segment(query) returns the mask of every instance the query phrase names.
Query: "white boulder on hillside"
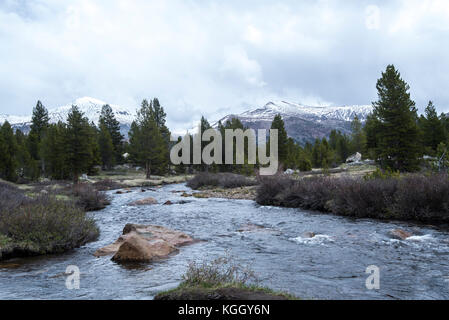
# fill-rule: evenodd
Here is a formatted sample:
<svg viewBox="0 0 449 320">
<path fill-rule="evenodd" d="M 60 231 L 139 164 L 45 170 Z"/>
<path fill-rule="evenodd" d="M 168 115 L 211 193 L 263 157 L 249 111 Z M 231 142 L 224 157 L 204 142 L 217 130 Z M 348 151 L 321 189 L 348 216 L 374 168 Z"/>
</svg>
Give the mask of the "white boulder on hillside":
<svg viewBox="0 0 449 320">
<path fill-rule="evenodd" d="M 358 152 L 356 152 L 356 153 L 350 156 L 346 159 L 346 163 L 357 163 L 361 161 L 362 157 L 362 155 Z"/>
</svg>

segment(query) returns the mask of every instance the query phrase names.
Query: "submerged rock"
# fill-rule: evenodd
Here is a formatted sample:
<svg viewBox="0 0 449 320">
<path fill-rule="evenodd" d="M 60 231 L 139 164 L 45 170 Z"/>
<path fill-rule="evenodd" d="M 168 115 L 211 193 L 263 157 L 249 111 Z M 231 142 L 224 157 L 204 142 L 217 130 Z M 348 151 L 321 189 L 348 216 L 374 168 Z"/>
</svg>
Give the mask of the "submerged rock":
<svg viewBox="0 0 449 320">
<path fill-rule="evenodd" d="M 116 191 L 115 194 L 120 194 L 131 193 L 132 191 L 132 190 L 128 188 L 124 188 L 126 189 Z"/>
<path fill-rule="evenodd" d="M 147 225 L 127 224 L 123 230 L 123 234 L 113 243 L 105 247 L 99 249 L 93 254 L 98 257 L 109 255 L 114 255 L 111 260 L 124 262 L 129 261 L 150 261 L 167 257 L 170 254 L 178 252 L 178 247 L 195 242 L 190 236 L 179 231 L 169 229 L 161 226 L 151 225 Z"/>
<path fill-rule="evenodd" d="M 166 205 L 171 205 L 174 203 L 172 201 L 168 200 L 163 204 Z"/>
<path fill-rule="evenodd" d="M 312 238 L 316 236 L 317 235 L 313 232 L 305 232 L 302 234 L 302 238 Z"/>
<path fill-rule="evenodd" d="M 142 199 L 138 200 L 137 200 L 128 204 L 128 205 L 132 206 L 145 205 L 150 205 L 159 203 L 157 201 L 157 200 L 151 197 L 150 197 Z"/>
<path fill-rule="evenodd" d="M 250 223 L 249 223 L 240 227 L 237 231 L 240 232 L 249 232 L 262 231 L 266 229 L 264 226 Z"/>
<path fill-rule="evenodd" d="M 413 235 L 409 232 L 405 231 L 401 229 L 394 229 L 389 232 L 389 234 L 393 239 L 404 240 L 412 236 Z"/>
</svg>

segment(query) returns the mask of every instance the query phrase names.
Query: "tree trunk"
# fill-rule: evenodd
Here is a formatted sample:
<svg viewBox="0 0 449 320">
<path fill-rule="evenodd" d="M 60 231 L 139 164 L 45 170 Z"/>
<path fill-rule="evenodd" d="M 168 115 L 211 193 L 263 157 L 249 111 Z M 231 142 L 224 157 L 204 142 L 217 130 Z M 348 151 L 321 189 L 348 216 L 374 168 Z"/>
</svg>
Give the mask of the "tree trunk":
<svg viewBox="0 0 449 320">
<path fill-rule="evenodd" d="M 148 160 L 146 163 L 146 179 L 150 179 L 151 170 L 150 167 L 150 163 Z"/>
</svg>

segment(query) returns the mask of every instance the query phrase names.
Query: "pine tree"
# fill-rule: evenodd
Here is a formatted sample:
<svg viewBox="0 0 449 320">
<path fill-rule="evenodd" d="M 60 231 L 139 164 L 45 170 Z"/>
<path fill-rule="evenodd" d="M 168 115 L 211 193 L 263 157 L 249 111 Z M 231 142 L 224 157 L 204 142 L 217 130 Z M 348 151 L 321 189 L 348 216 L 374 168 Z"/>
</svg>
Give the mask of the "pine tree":
<svg viewBox="0 0 449 320">
<path fill-rule="evenodd" d="M 315 142 L 314 142 L 311 155 L 312 161 L 312 166 L 315 168 L 321 167 L 321 140 L 317 138 L 316 138 Z"/>
<path fill-rule="evenodd" d="M 284 164 L 287 159 L 288 154 L 287 145 L 288 140 L 287 131 L 286 133 L 284 122 L 280 114 L 277 114 L 274 118 L 271 125 L 271 129 L 277 129 L 278 131 L 278 158 L 280 164 Z"/>
<path fill-rule="evenodd" d="M 378 101 L 373 102 L 374 112 L 374 116 L 379 120 L 378 137 L 378 154 L 381 166 L 384 168 L 390 168 L 394 170 L 407 171 L 412 171 L 417 169 L 419 154 L 418 143 L 419 133 L 417 125 L 417 115 L 414 101 L 410 100 L 409 86 L 400 76 L 400 74 L 393 65 L 389 65 L 378 81 L 376 87 L 378 91 Z"/>
<path fill-rule="evenodd" d="M 160 173 L 166 173 L 169 167 L 170 148 L 171 144 L 170 137 L 171 133 L 166 125 L 166 114 L 158 99 L 154 98 L 152 102 L 154 115 L 153 116 L 160 133 L 163 139 L 163 146 L 161 146 L 163 152 L 161 155 L 161 162 L 159 166 L 161 168 L 159 169 Z"/>
<path fill-rule="evenodd" d="M 337 143 L 335 151 L 339 162 L 345 162 L 347 158 L 351 155 L 351 142 L 347 135 L 342 135 L 341 132 L 338 138 Z"/>
<path fill-rule="evenodd" d="M 368 158 L 378 160 L 379 156 L 379 140 L 380 122 L 371 112 L 367 117 L 364 128 L 363 128 L 366 138 L 365 150 L 364 151 Z"/>
<path fill-rule="evenodd" d="M 32 158 L 28 150 L 27 145 L 27 137 L 23 134 L 21 130 L 17 129 L 15 133 L 15 138 L 17 145 L 17 154 L 16 158 L 18 163 L 19 172 L 19 176 L 26 179 L 37 180 L 40 174 L 39 170 L 38 161 Z"/>
<path fill-rule="evenodd" d="M 444 129 L 442 121 L 438 118 L 437 112 L 431 100 L 429 102 L 425 110 L 425 118 L 421 119 L 422 127 L 423 140 L 424 146 L 430 148 L 430 153 L 435 154 L 440 143 L 445 141 L 445 136 Z"/>
<path fill-rule="evenodd" d="M 67 128 L 66 124 L 62 122 L 58 122 L 57 124 L 51 124 L 48 129 L 42 141 L 41 156 L 46 163 L 46 174 L 53 179 L 61 180 L 70 178 L 70 168 L 67 159 L 66 145 L 67 137 Z"/>
<path fill-rule="evenodd" d="M 27 141 L 29 153 L 34 160 L 40 160 L 40 152 L 39 150 L 41 141 L 49 125 L 49 118 L 47 109 L 42 105 L 41 101 L 37 101 L 36 105 L 33 109 L 32 119 Z M 45 169 L 45 162 L 41 162 L 41 167 L 43 172 Z"/>
<path fill-rule="evenodd" d="M 115 163 L 114 145 L 109 131 L 104 124 L 100 124 L 99 132 L 98 137 L 98 142 L 102 165 L 103 169 L 111 169 Z"/>
<path fill-rule="evenodd" d="M 18 165 L 17 158 L 18 147 L 15 138 L 13 130 L 11 126 L 8 121 L 5 121 L 0 129 L 0 143 L 1 147 L 0 162 L 0 177 L 6 180 L 11 181 L 16 181 L 18 177 L 17 173 Z"/>
<path fill-rule="evenodd" d="M 356 115 L 351 123 L 351 146 L 352 150 L 351 150 L 353 153 L 358 152 L 362 153 L 365 148 L 366 140 L 362 126 L 362 124 L 358 118 Z"/>
<path fill-rule="evenodd" d="M 330 167 L 330 166 L 334 166 L 336 164 L 333 161 L 333 153 L 326 138 L 323 138 L 321 142 L 321 153 L 320 157 L 321 161 L 321 167 L 326 169 Z"/>
<path fill-rule="evenodd" d="M 130 133 L 129 131 L 130 155 L 132 160 L 137 164 L 145 167 L 146 177 L 148 180 L 152 172 L 157 173 L 163 173 L 165 168 L 165 142 L 155 120 L 153 106 L 147 100 L 143 100 L 141 107 L 137 114 L 137 119 L 132 123 Z"/>
<path fill-rule="evenodd" d="M 33 108 L 32 122 L 30 128 L 30 133 L 35 133 L 37 136 L 39 141 L 41 140 L 46 129 L 48 128 L 49 124 L 49 118 L 47 109 L 45 108 L 41 102 L 42 101 L 38 101 L 35 108 Z"/>
<path fill-rule="evenodd" d="M 67 141 L 66 139 L 67 147 L 67 162 L 69 165 L 74 182 L 77 183 L 79 179 L 80 174 L 84 172 L 88 172 L 94 161 L 94 149 L 92 133 L 92 128 L 88 120 L 81 111 L 80 112 L 77 106 L 73 106 L 67 118 Z"/>
<path fill-rule="evenodd" d="M 123 161 L 122 157 L 123 151 L 124 153 L 123 140 L 124 138 L 120 131 L 120 125 L 119 121 L 117 121 L 112 109 L 108 104 L 107 104 L 102 107 L 101 113 L 99 119 L 99 125 L 100 131 L 102 127 L 108 131 L 110 137 L 112 142 L 114 158 L 114 162 L 120 163 Z"/>
</svg>

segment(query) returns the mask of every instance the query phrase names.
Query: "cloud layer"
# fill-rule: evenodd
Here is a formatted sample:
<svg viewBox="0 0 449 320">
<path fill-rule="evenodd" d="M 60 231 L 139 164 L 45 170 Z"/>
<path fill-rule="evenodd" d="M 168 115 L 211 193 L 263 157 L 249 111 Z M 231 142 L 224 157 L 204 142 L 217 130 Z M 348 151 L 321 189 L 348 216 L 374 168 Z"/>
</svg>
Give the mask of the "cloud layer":
<svg viewBox="0 0 449 320">
<path fill-rule="evenodd" d="M 446 88 L 449 81 L 449 5 L 446 0 L 424 1 L 413 0 L 395 1 L 286 1 L 278 2 L 261 0 L 221 1 L 74 0 L 70 1 L 46 0 L 1 0 L 0 8 L 0 113 L 28 114 L 38 98 L 49 108 L 65 104 L 81 96 L 90 96 L 136 109 L 142 99 L 157 96 L 167 110 L 169 127 L 176 129 L 188 127 L 203 115 L 212 120 L 231 112 L 239 112 L 250 106 L 260 105 L 272 99 L 281 99 L 310 104 L 367 104 L 376 99 L 375 82 L 388 63 L 395 64 L 411 87 L 412 95 L 421 111 L 429 99 L 433 99 L 439 111 L 449 111 L 449 92 Z"/>
</svg>

